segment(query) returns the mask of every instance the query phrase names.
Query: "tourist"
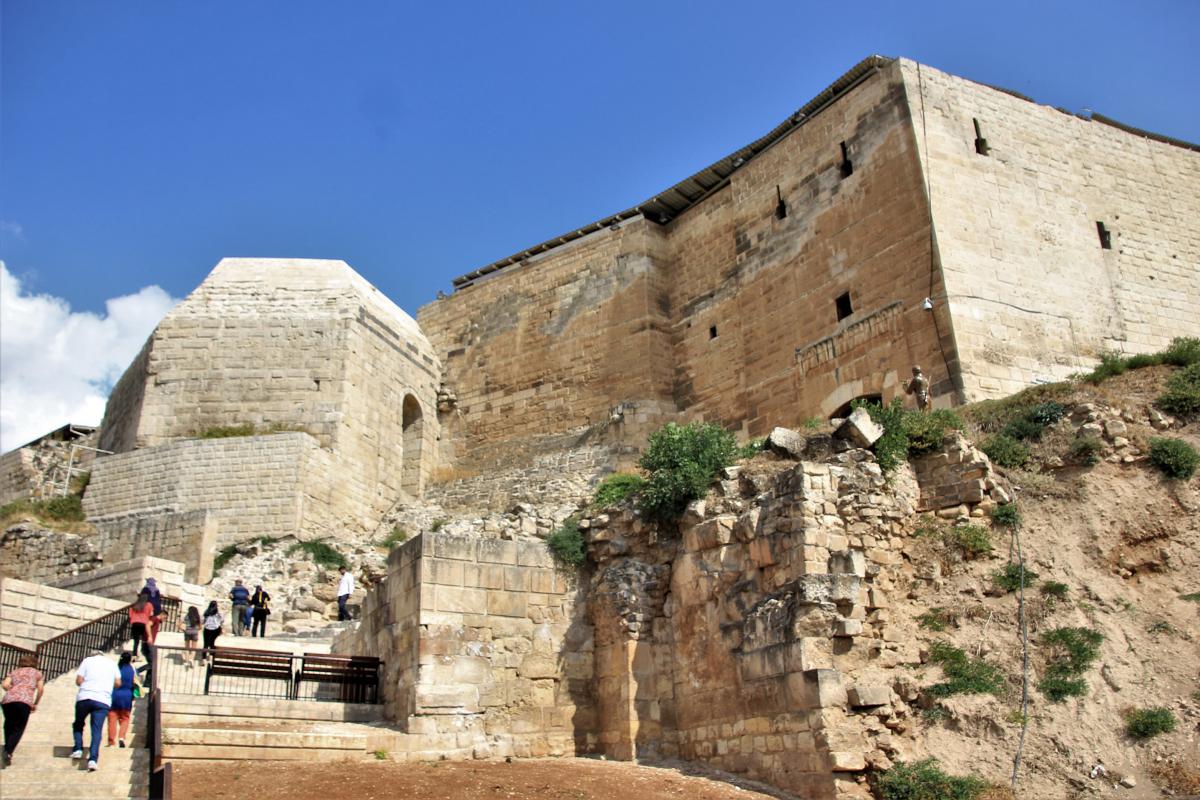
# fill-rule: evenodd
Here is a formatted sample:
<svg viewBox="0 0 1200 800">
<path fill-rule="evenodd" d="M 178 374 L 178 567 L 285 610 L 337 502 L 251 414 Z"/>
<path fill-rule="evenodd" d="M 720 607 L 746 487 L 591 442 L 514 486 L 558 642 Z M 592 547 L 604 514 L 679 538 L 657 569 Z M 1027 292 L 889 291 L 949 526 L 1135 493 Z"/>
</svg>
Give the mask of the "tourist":
<svg viewBox="0 0 1200 800">
<path fill-rule="evenodd" d="M 250 601 L 253 617 L 251 633 L 252 637 L 265 637 L 267 617 L 271 612 L 269 606 L 272 597 L 264 590 L 262 584 L 257 584 Z"/>
<path fill-rule="evenodd" d="M 186 614 L 183 626 L 184 642 L 188 652 L 188 661 L 189 665 L 195 664 L 195 655 L 194 651 L 197 650 L 200 631 L 202 626 L 202 620 L 197 606 L 190 606 Z"/>
<path fill-rule="evenodd" d="M 222 632 L 223 618 L 219 611 L 217 601 L 212 600 L 204 613 L 203 622 L 202 624 L 205 656 L 209 650 L 214 649 L 216 640 Z"/>
<path fill-rule="evenodd" d="M 242 579 L 237 579 L 234 586 L 230 592 L 229 597 L 232 603 L 233 635 L 240 636 L 245 635 L 245 618 L 250 605 L 250 593 L 243 584 Z"/>
<path fill-rule="evenodd" d="M 89 721 L 91 737 L 87 768 L 90 773 L 97 769 L 104 724 L 111 706 L 113 689 L 121 686 L 121 679 L 117 664 L 105 656 L 101 650 L 96 649 L 82 661 L 77 671 L 76 682 L 79 689 L 76 699 L 74 723 L 72 727 L 74 736 L 74 748 L 71 754 L 71 759 L 80 759 L 83 755 L 83 730 L 85 721 Z"/>
<path fill-rule="evenodd" d="M 350 620 L 352 618 L 346 608 L 347 601 L 354 590 L 354 578 L 345 566 L 339 568 L 341 575 L 337 591 L 338 615 L 338 621 Z"/>
<path fill-rule="evenodd" d="M 163 609 L 162 606 L 162 594 L 158 587 L 154 578 L 148 578 L 144 587 L 142 588 L 141 593 L 147 595 L 153 609 L 149 632 L 149 643 L 154 644 L 161 625 Z"/>
<path fill-rule="evenodd" d="M 133 657 L 136 659 L 140 644 L 142 653 L 146 660 L 150 659 L 149 640 L 149 629 L 153 615 L 153 608 L 148 594 L 142 592 L 128 610 Z"/>
<path fill-rule="evenodd" d="M 107 744 L 112 747 L 118 740 L 120 748 L 125 748 L 134 696 L 135 674 L 131 662 L 131 653 L 123 652 L 120 657 L 118 668 L 120 680 L 118 688 L 114 688 L 108 718 L 108 729 Z"/>
<path fill-rule="evenodd" d="M 37 655 L 29 654 L 20 657 L 15 668 L 0 682 L 0 686 L 5 692 L 0 702 L 4 718 L 4 744 L 0 767 L 11 765 L 14 752 L 25 730 L 30 714 L 35 711 L 43 695 L 45 682 L 44 677 L 37 667 Z"/>
</svg>

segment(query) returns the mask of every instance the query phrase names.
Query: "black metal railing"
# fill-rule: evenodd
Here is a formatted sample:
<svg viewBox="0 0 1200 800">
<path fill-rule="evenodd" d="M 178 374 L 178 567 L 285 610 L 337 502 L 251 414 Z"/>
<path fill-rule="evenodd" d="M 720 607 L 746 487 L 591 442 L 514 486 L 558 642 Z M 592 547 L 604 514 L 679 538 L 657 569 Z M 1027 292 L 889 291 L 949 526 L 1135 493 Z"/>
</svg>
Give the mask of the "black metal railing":
<svg viewBox="0 0 1200 800">
<path fill-rule="evenodd" d="M 36 651 L 5 643 L 0 642 L 0 679 L 16 668 L 19 659 L 25 656 L 36 656 Z"/>
<path fill-rule="evenodd" d="M 70 672 L 93 650 L 108 652 L 120 648 L 130 637 L 129 606 L 125 606 L 38 644 L 33 651 L 6 643 L 0 643 L 0 678 L 14 667 L 19 656 L 32 653 L 36 656 L 39 669 L 48 681 Z M 161 628 L 172 629 L 178 627 L 181 614 L 181 603 L 180 599 L 163 596 L 162 601 Z"/>
<path fill-rule="evenodd" d="M 376 659 L 315 654 L 299 655 L 277 652 L 215 647 L 212 651 L 173 647 L 157 647 L 155 653 L 154 680 L 158 689 L 167 695 L 205 695 L 272 699 L 374 704 L 380 702 L 379 679 L 382 665 Z"/>
</svg>

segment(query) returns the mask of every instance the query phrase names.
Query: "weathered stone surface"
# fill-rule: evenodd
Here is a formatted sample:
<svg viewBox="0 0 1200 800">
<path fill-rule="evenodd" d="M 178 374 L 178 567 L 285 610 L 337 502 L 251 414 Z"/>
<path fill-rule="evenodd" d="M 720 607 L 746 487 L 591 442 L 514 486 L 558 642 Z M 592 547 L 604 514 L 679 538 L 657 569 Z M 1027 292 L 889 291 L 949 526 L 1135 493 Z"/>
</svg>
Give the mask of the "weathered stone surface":
<svg viewBox="0 0 1200 800">
<path fill-rule="evenodd" d="M 850 414 L 834 432 L 836 437 L 848 440 L 857 447 L 867 448 L 874 444 L 883 434 L 883 429 L 871 419 L 869 413 L 861 407 L 853 410 Z"/>
<path fill-rule="evenodd" d="M 806 441 L 804 436 L 794 430 L 781 427 L 775 427 L 766 440 L 766 446 L 779 455 L 797 460 L 804 457 Z"/>
<path fill-rule="evenodd" d="M 855 707 L 870 707 L 888 705 L 891 701 L 891 690 L 885 686 L 875 686 L 856 684 L 849 689 L 847 694 L 849 705 Z"/>
</svg>

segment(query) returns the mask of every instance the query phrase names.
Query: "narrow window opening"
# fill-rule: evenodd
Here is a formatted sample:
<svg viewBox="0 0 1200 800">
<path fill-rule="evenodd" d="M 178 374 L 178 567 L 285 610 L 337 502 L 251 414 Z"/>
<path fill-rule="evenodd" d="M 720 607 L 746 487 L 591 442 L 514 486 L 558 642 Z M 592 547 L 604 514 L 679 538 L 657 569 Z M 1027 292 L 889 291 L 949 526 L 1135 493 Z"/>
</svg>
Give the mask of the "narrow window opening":
<svg viewBox="0 0 1200 800">
<path fill-rule="evenodd" d="M 775 218 L 781 220 L 787 217 L 787 206 L 782 197 L 780 188 L 777 184 L 776 188 L 777 190 L 777 197 L 778 201 L 775 210 Z"/>
<path fill-rule="evenodd" d="M 975 147 L 977 154 L 985 156 L 989 155 L 990 149 L 987 139 L 983 137 L 979 120 L 973 117 L 973 122 L 975 133 Z"/>
<path fill-rule="evenodd" d="M 1096 225 L 1099 238 L 1102 249 L 1112 250 L 1111 233 L 1102 221 L 1097 221 Z"/>
<path fill-rule="evenodd" d="M 842 157 L 842 161 L 840 165 L 841 174 L 843 178 L 849 177 L 853 172 L 853 164 L 848 155 L 848 148 L 846 142 L 842 141 L 840 144 Z"/>
<path fill-rule="evenodd" d="M 853 311 L 851 300 L 849 292 L 846 292 L 836 298 L 837 319 L 840 321 L 852 315 Z"/>
<path fill-rule="evenodd" d="M 714 325 L 709 327 L 709 334 L 710 340 L 717 338 L 718 334 L 718 328 Z"/>
</svg>

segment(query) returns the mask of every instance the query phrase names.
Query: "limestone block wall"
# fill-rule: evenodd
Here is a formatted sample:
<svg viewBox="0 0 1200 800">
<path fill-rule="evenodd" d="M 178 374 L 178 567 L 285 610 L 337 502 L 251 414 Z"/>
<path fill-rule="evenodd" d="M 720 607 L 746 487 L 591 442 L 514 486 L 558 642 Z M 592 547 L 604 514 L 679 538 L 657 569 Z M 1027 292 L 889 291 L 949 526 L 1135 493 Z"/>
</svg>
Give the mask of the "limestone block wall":
<svg viewBox="0 0 1200 800">
<path fill-rule="evenodd" d="M 19 523 L 0 532 L 0 575 L 38 582 L 51 582 L 65 576 L 98 568 L 104 562 L 99 536 L 87 533 L 83 534 L 44 530 L 32 523 Z"/>
<path fill-rule="evenodd" d="M 217 513 L 209 509 L 199 509 L 194 511 L 143 513 L 92 518 L 90 522 L 98 530 L 100 551 L 107 562 L 121 561 L 154 555 L 165 564 L 182 563 L 188 581 L 203 584 L 212 579 L 214 554 L 217 548 L 219 526 Z"/>
<path fill-rule="evenodd" d="M 915 647 L 894 640 L 888 630 L 888 595 L 895 587 L 889 572 L 900 563 L 905 526 L 918 496 L 914 479 L 906 470 L 888 491 L 879 468 L 865 451 L 848 451 L 824 463 L 756 461 L 730 471 L 704 502 L 694 503 L 684 517 L 681 540 L 659 538 L 630 512 L 584 520 L 596 569 L 587 600 L 595 631 L 597 729 L 602 751 L 615 758 L 663 756 L 708 763 L 719 769 L 761 780 L 806 798 L 869 797 L 862 775 L 879 726 L 873 716 L 890 703 L 891 689 L 873 669 L 918 661 Z"/>
<path fill-rule="evenodd" d="M 657 226 L 639 218 L 593 233 L 421 308 L 417 316 L 444 366 L 446 384 L 457 394 L 457 412 L 447 416 L 447 460 L 464 469 L 479 469 L 501 457 L 488 448 L 499 443 L 588 428 L 609 419 L 613 408 L 622 403 L 666 404 L 673 413 L 671 348 L 665 276 L 659 268 L 664 240 Z M 519 466 L 518 454 L 505 451 L 508 466 Z"/>
<path fill-rule="evenodd" d="M 34 466 L 33 452 L 30 448 L 22 447 L 0 455 L 0 506 L 31 496 L 34 488 L 39 483 L 38 474 Z"/>
<path fill-rule="evenodd" d="M 80 435 L 67 434 L 68 438 L 61 438 L 66 427 L 27 445 L 0 455 L 0 505 L 28 498 L 40 499 L 61 494 L 62 483 L 66 478 L 69 467 L 78 480 L 80 472 L 88 470 L 95 457 L 94 451 L 82 447 L 72 448 L 73 444 L 95 447 L 98 438 L 95 433 Z"/>
<path fill-rule="evenodd" d="M 896 70 L 889 68 L 874 73 L 733 174 L 728 185 L 668 224 L 672 321 L 675 333 L 676 397 L 687 414 L 742 427 L 751 435 L 764 435 L 774 425 L 797 425 L 809 416 L 829 416 L 851 400 L 864 395 L 894 396 L 914 363 L 922 364 L 943 403 L 953 400 L 953 343 L 943 325 L 944 360 L 932 317 L 920 307 L 937 275 L 930 276 L 929 218 L 921 197 L 921 177 L 903 85 Z M 840 319 L 837 298 L 848 293 L 851 314 Z M 779 197 L 786 203 L 786 217 L 775 216 Z M 844 168 L 842 144 L 851 169 Z"/>
<path fill-rule="evenodd" d="M 184 440 L 97 459 L 84 504 L 89 517 L 111 522 L 112 526 L 136 524 L 128 519 L 134 515 L 157 517 L 164 512 L 209 511 L 216 522 L 218 547 L 260 536 L 316 536 L 325 534 L 330 512 L 329 465 L 329 457 L 311 436 L 303 433 L 292 432 L 269 435 L 206 440 Z"/>
<path fill-rule="evenodd" d="M 130 603 L 149 578 L 154 578 L 163 595 L 181 599 L 185 608 L 190 605 L 196 605 L 203 612 L 204 596 L 203 587 L 186 579 L 186 565 L 180 562 L 149 556 L 143 556 L 129 560 L 106 564 L 94 570 L 54 581 L 53 587 Z"/>
<path fill-rule="evenodd" d="M 1034 382 L 1061 379 L 1092 364 L 1099 351 L 1149 352 L 1163 348 L 1173 336 L 1200 336 L 1200 152 L 1193 148 L 1165 143 L 1067 113 L 908 61 L 901 61 L 901 69 L 931 194 L 938 247 L 969 400 L 1010 394 Z M 990 150 L 985 156 L 975 151 L 975 120 Z M 1102 249 L 1097 222 L 1111 232 L 1111 249 Z"/>
<path fill-rule="evenodd" d="M 205 583 L 211 579 L 217 529 L 215 516 L 206 510 L 188 512 L 155 512 L 89 520 L 94 531 L 85 533 L 70 533 L 42 530 L 31 523 L 20 523 L 0 533 L 0 573 L 33 581 L 55 583 L 68 578 L 87 575 L 112 563 L 154 554 L 181 562 L 190 582 Z"/>
<path fill-rule="evenodd" d="M 460 758 L 513 755 L 523 757 L 573 754 L 588 748 L 593 723 L 589 701 L 591 665 L 591 632 L 577 598 L 578 589 L 553 566 L 545 544 L 537 540 L 501 540 L 472 535 L 427 532 L 392 552 L 387 581 L 367 596 L 361 629 L 334 642 L 333 651 L 372 653 L 401 666 L 387 669 L 387 707 L 414 737 L 406 746 L 412 749 L 411 757 Z"/>
<path fill-rule="evenodd" d="M 368 530 L 402 493 L 417 495 L 436 462 L 438 431 L 436 402 L 441 370 L 431 348 L 412 319 L 342 261 L 274 259 L 224 259 L 203 283 L 163 320 L 114 391 L 102 429 L 102 448 L 119 451 L 151 448 L 219 426 L 253 425 L 257 431 L 290 430 L 308 432 L 330 456 L 331 469 L 324 497 L 332 524 Z"/>
<path fill-rule="evenodd" d="M 44 641 L 128 605 L 129 601 L 120 601 L 47 586 L 9 577 L 0 577 L 0 641 L 30 649 Z"/>
</svg>

